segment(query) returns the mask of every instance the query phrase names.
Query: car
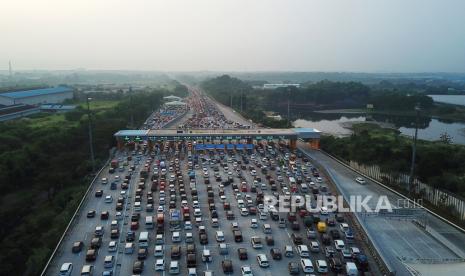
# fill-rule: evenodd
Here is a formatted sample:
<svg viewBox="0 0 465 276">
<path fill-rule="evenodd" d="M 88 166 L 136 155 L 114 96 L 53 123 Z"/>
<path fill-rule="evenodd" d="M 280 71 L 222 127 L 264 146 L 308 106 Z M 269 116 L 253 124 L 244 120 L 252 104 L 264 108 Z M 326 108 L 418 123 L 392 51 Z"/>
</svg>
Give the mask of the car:
<svg viewBox="0 0 465 276">
<path fill-rule="evenodd" d="M 95 210 L 91 210 L 87 212 L 87 218 L 94 218 L 96 214 L 96 211 Z"/>
<path fill-rule="evenodd" d="M 260 267 L 269 267 L 269 263 L 267 258 L 265 254 L 258 254 L 256 258 L 257 258 L 257 261 Z"/>
<path fill-rule="evenodd" d="M 204 249 L 202 252 L 202 261 L 205 262 L 212 262 L 212 257 L 209 249 Z"/>
<path fill-rule="evenodd" d="M 192 230 L 192 223 L 190 221 L 186 221 L 184 224 L 184 229 L 187 230 Z"/>
<path fill-rule="evenodd" d="M 232 261 L 228 259 L 224 259 L 221 264 L 222 264 L 223 273 L 228 274 L 234 273 L 233 272 L 233 268 Z"/>
<path fill-rule="evenodd" d="M 272 231 L 271 226 L 271 225 L 266 223 L 264 224 L 263 225 L 263 232 L 266 234 L 271 234 Z"/>
<path fill-rule="evenodd" d="M 109 243 L 108 250 L 109 252 L 113 252 L 117 251 L 117 242 L 115 241 L 110 241 Z"/>
<path fill-rule="evenodd" d="M 219 242 L 223 242 L 225 241 L 225 237 L 223 231 L 216 231 L 216 241 Z"/>
<path fill-rule="evenodd" d="M 281 260 L 282 258 L 282 254 L 280 249 L 278 248 L 273 248 L 269 250 L 271 255 L 274 260 Z"/>
<path fill-rule="evenodd" d="M 273 246 L 274 244 L 274 240 L 272 236 L 271 235 L 267 235 L 265 236 L 266 244 L 269 246 Z"/>
<path fill-rule="evenodd" d="M 164 246 L 162 245 L 156 245 L 154 251 L 154 256 L 157 257 L 163 257 L 164 255 Z"/>
<path fill-rule="evenodd" d="M 115 257 L 111 255 L 107 255 L 109 256 L 105 256 L 104 261 L 104 268 L 112 268 L 114 264 L 115 260 Z"/>
<path fill-rule="evenodd" d="M 356 177 L 355 180 L 356 182 L 362 185 L 366 184 L 365 178 L 364 180 L 362 177 Z"/>
<path fill-rule="evenodd" d="M 73 243 L 72 250 L 73 253 L 77 253 L 81 252 L 84 245 L 85 244 L 81 241 L 77 241 Z"/>
<path fill-rule="evenodd" d="M 155 271 L 164 271 L 165 269 L 165 263 L 164 259 L 157 259 L 155 265 Z"/>
<path fill-rule="evenodd" d="M 263 247 L 263 245 L 260 237 L 258 236 L 252 236 L 251 239 L 251 243 L 253 248 L 258 249 Z"/>
<path fill-rule="evenodd" d="M 177 261 L 172 260 L 170 263 L 169 270 L 169 274 L 179 274 L 180 272 L 179 262 Z"/>
<path fill-rule="evenodd" d="M 299 266 L 297 262 L 289 262 L 288 265 L 288 270 L 290 275 L 298 275 L 300 272 Z"/>
<path fill-rule="evenodd" d="M 298 245 L 297 248 L 297 250 L 301 258 L 308 258 L 310 255 L 309 250 L 307 246 L 308 245 Z"/>
<path fill-rule="evenodd" d="M 286 245 L 284 248 L 285 256 L 291 258 L 294 256 L 294 251 L 292 246 L 290 245 Z"/>
<path fill-rule="evenodd" d="M 241 275 L 244 276 L 253 276 L 252 270 L 250 266 L 246 265 L 242 266 L 241 267 Z"/>
<path fill-rule="evenodd" d="M 113 199 L 111 195 L 107 195 L 105 198 L 105 203 L 112 203 L 113 201 Z"/>
<path fill-rule="evenodd" d="M 248 259 L 248 255 L 247 250 L 246 248 L 238 248 L 237 250 L 239 258 L 239 260 L 246 260 Z"/>
<path fill-rule="evenodd" d="M 336 250 L 341 251 L 345 248 L 345 245 L 343 241 L 341 240 L 334 240 L 334 248 L 335 246 Z"/>
<path fill-rule="evenodd" d="M 324 274 L 324 273 L 328 273 L 328 269 L 327 262 L 324 260 L 316 260 L 316 267 L 318 272 Z"/>
<path fill-rule="evenodd" d="M 311 260 L 307 258 L 302 258 L 300 262 L 302 270 L 305 273 L 313 273 L 314 271 L 313 264 Z"/>
<path fill-rule="evenodd" d="M 251 219 L 251 228 L 258 228 L 258 223 L 257 219 Z"/>
<path fill-rule="evenodd" d="M 95 197 L 102 197 L 103 195 L 103 190 L 97 190 L 95 193 Z"/>
<path fill-rule="evenodd" d="M 330 258 L 335 256 L 336 254 L 336 252 L 334 248 L 330 246 L 326 246 L 324 252 L 325 250 L 325 254 L 326 258 Z"/>
<path fill-rule="evenodd" d="M 73 270 L 73 264 L 71 263 L 63 263 L 61 267 L 60 268 L 59 275 L 62 276 L 70 276 Z"/>
<path fill-rule="evenodd" d="M 301 236 L 299 234 L 293 233 L 291 234 L 291 238 L 295 245 L 298 245 L 303 244 L 303 240 Z"/>
</svg>

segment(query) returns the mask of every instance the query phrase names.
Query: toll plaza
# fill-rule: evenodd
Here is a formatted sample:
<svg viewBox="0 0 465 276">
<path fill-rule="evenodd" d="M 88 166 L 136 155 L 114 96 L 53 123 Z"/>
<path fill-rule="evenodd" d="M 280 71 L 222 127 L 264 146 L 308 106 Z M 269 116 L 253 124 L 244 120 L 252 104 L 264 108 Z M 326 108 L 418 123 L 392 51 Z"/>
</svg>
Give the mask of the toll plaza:
<svg viewBox="0 0 465 276">
<path fill-rule="evenodd" d="M 309 143 L 310 147 L 314 149 L 318 149 L 320 145 L 320 136 L 321 132 L 312 128 L 271 129 L 265 128 L 263 129 L 158 129 L 136 130 L 121 130 L 114 134 L 117 141 L 117 145 L 118 149 L 123 149 L 129 143 L 137 143 L 146 142 L 150 150 L 155 143 L 166 142 L 196 141 L 194 150 L 245 150 L 253 148 L 254 144 L 264 141 L 277 141 L 286 142 L 291 149 L 295 149 L 297 140 L 299 140 Z"/>
</svg>

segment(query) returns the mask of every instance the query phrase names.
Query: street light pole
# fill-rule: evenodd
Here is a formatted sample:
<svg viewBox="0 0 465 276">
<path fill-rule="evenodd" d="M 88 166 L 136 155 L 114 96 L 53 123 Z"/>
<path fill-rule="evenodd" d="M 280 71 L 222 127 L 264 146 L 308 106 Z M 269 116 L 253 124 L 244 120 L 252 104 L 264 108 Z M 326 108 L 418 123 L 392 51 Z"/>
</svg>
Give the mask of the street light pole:
<svg viewBox="0 0 465 276">
<path fill-rule="evenodd" d="M 93 141 L 91 121 L 90 102 L 91 99 L 92 101 L 92 98 L 86 97 L 87 104 L 88 118 L 88 130 L 90 150 L 92 167 L 92 172 L 95 172 L 95 161 L 93 145 Z"/>
<path fill-rule="evenodd" d="M 415 131 L 413 139 L 412 151 L 411 166 L 409 179 L 408 188 L 408 194 L 411 195 L 414 183 L 414 171 L 416 155 L 416 148 L 418 133 L 418 124 L 420 108 L 417 105 L 415 108 L 416 113 L 415 126 Z"/>
</svg>

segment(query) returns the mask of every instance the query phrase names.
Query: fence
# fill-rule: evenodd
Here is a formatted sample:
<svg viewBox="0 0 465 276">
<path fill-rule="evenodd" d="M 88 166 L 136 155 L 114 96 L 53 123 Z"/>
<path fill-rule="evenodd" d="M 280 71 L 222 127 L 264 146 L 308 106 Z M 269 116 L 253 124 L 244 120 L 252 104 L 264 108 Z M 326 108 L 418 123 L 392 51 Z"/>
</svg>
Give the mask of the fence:
<svg viewBox="0 0 465 276">
<path fill-rule="evenodd" d="M 437 207 L 447 207 L 452 209 L 451 213 L 461 220 L 465 220 L 465 200 L 449 192 L 434 188 L 414 178 L 413 184 L 415 193 L 424 200 L 426 200 Z M 407 184 L 409 181 L 409 175 L 403 174 L 393 174 L 382 172 L 379 166 L 373 165 L 369 166 L 361 165 L 354 161 L 346 162 L 350 167 L 372 178 L 385 184 L 392 186 L 399 186 L 407 190 Z"/>
</svg>

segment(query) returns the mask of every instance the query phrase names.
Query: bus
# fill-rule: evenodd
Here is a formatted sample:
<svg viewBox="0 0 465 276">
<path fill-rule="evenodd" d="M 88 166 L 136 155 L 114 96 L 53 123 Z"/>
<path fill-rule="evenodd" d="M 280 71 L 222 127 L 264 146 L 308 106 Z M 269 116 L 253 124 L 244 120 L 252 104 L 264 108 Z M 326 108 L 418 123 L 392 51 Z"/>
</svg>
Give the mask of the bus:
<svg viewBox="0 0 465 276">
<path fill-rule="evenodd" d="M 149 244 L 149 233 L 144 231 L 139 234 L 139 247 L 142 248 L 148 248 Z"/>
</svg>

